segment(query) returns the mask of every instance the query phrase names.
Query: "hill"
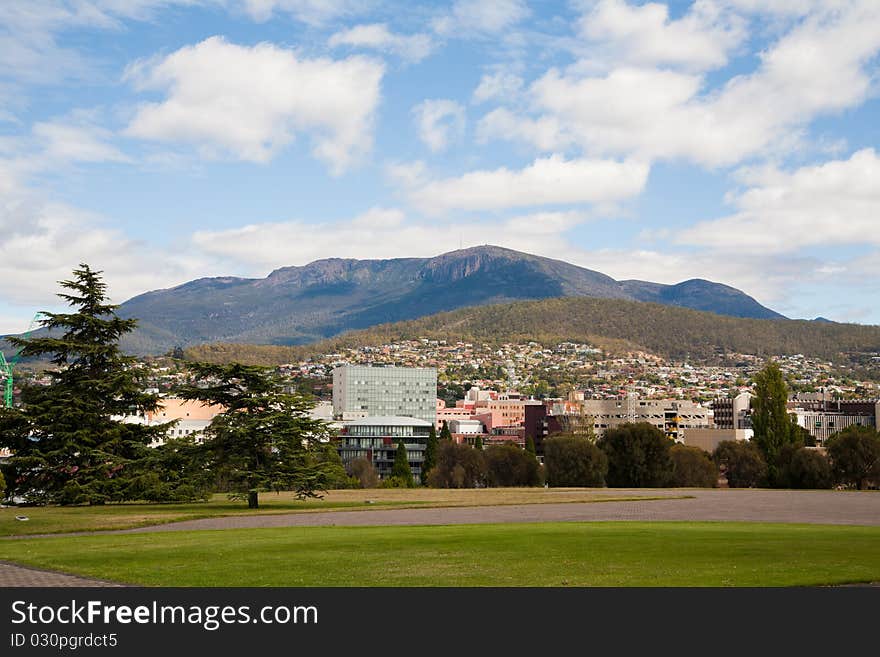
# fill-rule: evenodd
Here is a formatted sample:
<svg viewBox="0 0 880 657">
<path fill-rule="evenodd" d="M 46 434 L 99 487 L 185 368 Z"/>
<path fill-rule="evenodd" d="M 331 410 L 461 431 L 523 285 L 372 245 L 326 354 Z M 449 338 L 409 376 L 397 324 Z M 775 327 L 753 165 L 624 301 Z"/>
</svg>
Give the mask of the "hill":
<svg viewBox="0 0 880 657">
<path fill-rule="evenodd" d="M 609 276 L 561 261 L 492 246 L 456 250 L 433 258 L 406 258 L 383 260 L 325 259 L 300 267 L 284 267 L 261 279 L 227 277 L 199 279 L 174 288 L 144 293 L 122 304 L 120 316 L 139 318 L 139 329 L 122 344 L 133 353 L 162 353 L 174 347 L 210 342 L 231 342 L 285 345 L 305 344 L 353 330 L 410 319 L 459 308 L 558 297 L 589 297 L 653 302 L 740 317 L 771 319 L 782 317 L 735 288 L 699 279 L 668 285 L 639 281 L 617 281 Z"/>
<path fill-rule="evenodd" d="M 344 347 L 373 346 L 404 339 L 430 339 L 495 343 L 533 341 L 548 344 L 568 341 L 589 342 L 612 352 L 641 349 L 669 358 L 690 358 L 696 361 L 709 361 L 727 353 L 741 353 L 768 356 L 802 354 L 836 361 L 848 353 L 880 352 L 880 327 L 801 320 L 763 320 L 728 317 L 712 313 L 658 304 L 594 298 L 572 297 L 467 308 L 402 322 L 385 324 L 304 346 L 290 347 L 231 344 L 210 344 L 191 348 L 186 351 L 188 358 L 221 362 L 235 360 L 257 364 L 277 364 L 296 361 L 317 353 L 333 353 Z"/>
</svg>

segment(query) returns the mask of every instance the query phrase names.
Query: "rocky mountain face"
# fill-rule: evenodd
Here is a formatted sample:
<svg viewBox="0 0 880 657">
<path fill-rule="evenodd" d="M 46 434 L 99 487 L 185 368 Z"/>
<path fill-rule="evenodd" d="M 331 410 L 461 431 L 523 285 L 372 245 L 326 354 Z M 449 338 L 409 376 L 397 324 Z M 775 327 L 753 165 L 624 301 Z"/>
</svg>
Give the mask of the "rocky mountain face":
<svg viewBox="0 0 880 657">
<path fill-rule="evenodd" d="M 175 347 L 217 341 L 265 344 L 301 344 L 336 335 L 344 331 L 415 318 L 459 308 L 521 300 L 579 296 L 654 302 L 744 318 L 778 319 L 783 317 L 737 289 L 696 278 L 673 286 L 641 281 L 617 281 L 604 274 L 557 260 L 487 245 L 455 251 L 432 258 L 405 258 L 384 260 L 324 259 L 303 266 L 280 268 L 261 280 L 229 277 L 198 279 L 170 289 L 148 292 L 121 304 L 120 315 L 139 319 L 139 328 L 124 346 L 136 353 L 160 353 Z"/>
</svg>

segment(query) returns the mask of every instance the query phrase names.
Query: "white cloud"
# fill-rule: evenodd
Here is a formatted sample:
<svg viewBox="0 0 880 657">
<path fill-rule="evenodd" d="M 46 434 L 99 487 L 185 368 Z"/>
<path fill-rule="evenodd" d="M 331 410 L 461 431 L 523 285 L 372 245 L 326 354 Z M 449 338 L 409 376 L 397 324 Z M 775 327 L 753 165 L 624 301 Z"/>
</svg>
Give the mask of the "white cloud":
<svg viewBox="0 0 880 657">
<path fill-rule="evenodd" d="M 348 46 L 373 49 L 398 56 L 407 61 L 416 62 L 420 61 L 432 53 L 434 44 L 430 35 L 422 33 L 407 35 L 395 34 L 389 30 L 388 25 L 381 24 L 364 24 L 333 34 L 327 42 L 330 47 Z"/>
<path fill-rule="evenodd" d="M 635 65 L 675 65 L 691 70 L 704 70 L 716 68 L 726 64 L 729 52 L 743 41 L 746 34 L 743 21 L 733 13 L 722 11 L 712 0 L 697 0 L 680 19 L 670 20 L 668 5 L 654 2 L 638 5 L 631 5 L 623 0 L 601 0 L 579 20 L 581 35 L 606 50 L 605 55 L 617 62 L 628 62 Z"/>
<path fill-rule="evenodd" d="M 276 14 L 286 14 L 304 23 L 315 25 L 323 24 L 333 19 L 361 13 L 370 2 L 363 0 L 231 0 L 232 5 L 240 4 L 248 15 L 257 22 L 264 22 L 269 20 Z"/>
<path fill-rule="evenodd" d="M 521 93 L 524 85 L 523 79 L 517 75 L 503 71 L 499 71 L 491 74 L 486 74 L 482 76 L 480 82 L 473 93 L 473 101 L 476 103 L 482 103 L 490 100 L 507 101 Z"/>
<path fill-rule="evenodd" d="M 141 90 L 158 90 L 168 92 L 165 101 L 142 104 L 125 132 L 130 136 L 155 140 L 189 142 L 198 145 L 206 156 L 228 155 L 255 162 L 266 162 L 300 133 L 310 134 L 315 156 L 329 164 L 334 173 L 342 172 L 371 149 L 374 115 L 380 96 L 380 86 L 385 67 L 378 61 L 357 56 L 341 60 L 302 58 L 292 51 L 265 42 L 251 47 L 232 44 L 219 37 L 212 37 L 196 45 L 185 47 L 163 58 L 141 61 L 128 69 L 127 76 Z"/>
<path fill-rule="evenodd" d="M 35 123 L 32 129 L 33 135 L 39 139 L 45 149 L 41 157 L 53 162 L 130 162 L 129 158 L 110 143 L 114 135 L 108 130 L 87 122 L 75 123 L 60 121 Z"/>
<path fill-rule="evenodd" d="M 197 232 L 193 238 L 194 247 L 210 257 L 228 259 L 260 273 L 283 266 L 302 265 L 317 259 L 329 257 L 366 258 L 431 257 L 460 248 L 485 244 L 489 234 L 493 244 L 524 251 L 552 256 L 565 248 L 565 231 L 586 220 L 586 215 L 575 212 L 543 212 L 494 221 L 443 223 L 406 220 L 402 211 L 396 209 L 374 208 L 349 221 L 319 224 L 297 221 L 256 224 L 229 230 Z M 309 240 L 300 239 L 305 232 L 311 236 Z"/>
<path fill-rule="evenodd" d="M 795 251 L 808 246 L 838 244 L 880 244 L 880 158 L 872 148 L 855 152 L 848 160 L 836 160 L 787 172 L 769 168 L 747 172 L 741 178 L 755 185 L 732 199 L 739 211 L 726 217 L 700 223 L 686 231 L 679 238 L 679 242 L 728 251 L 745 250 L 752 253 L 775 253 Z"/>
<path fill-rule="evenodd" d="M 465 112 L 463 106 L 454 101 L 446 99 L 437 99 L 435 100 L 426 100 L 414 107 L 413 112 L 419 131 L 420 138 L 432 151 L 437 152 L 444 150 L 451 139 L 461 138 L 464 132 L 465 122 Z"/>
<path fill-rule="evenodd" d="M 438 34 L 450 37 L 475 34 L 490 35 L 497 35 L 513 27 L 531 14 L 524 0 L 495 0 L 488 2 L 481 0 L 456 0 L 449 13 L 439 17 L 433 21 L 433 27 Z"/>
<path fill-rule="evenodd" d="M 533 119 L 526 117 L 518 116 L 508 109 L 502 107 L 494 110 L 485 115 L 477 124 L 476 133 L 478 142 L 484 143 L 492 139 L 502 139 L 523 141 L 532 144 L 542 151 L 552 151 L 564 148 L 569 143 L 570 138 L 564 134 L 559 119 L 554 116 L 546 115 Z"/>
<path fill-rule="evenodd" d="M 482 210 L 532 206 L 585 203 L 607 203 L 623 200 L 638 195 L 645 186 L 649 170 L 648 164 L 635 161 L 592 160 L 588 159 L 567 160 L 558 154 L 536 160 L 533 164 L 520 170 L 513 170 L 503 167 L 493 170 L 472 171 L 459 177 L 431 181 L 409 190 L 409 196 L 414 204 L 426 212 L 441 212 L 454 209 Z"/>
<path fill-rule="evenodd" d="M 780 152 L 791 148 L 803 127 L 816 118 L 860 105 L 872 93 L 872 73 L 868 66 L 880 49 L 880 2 L 865 1 L 848 3 L 840 11 L 811 13 L 760 54 L 760 64 L 754 72 L 735 76 L 717 89 L 706 89 L 707 79 L 699 73 L 633 64 L 616 66 L 603 75 L 582 74 L 577 66 L 567 71 L 552 69 L 530 86 L 532 106 L 518 114 L 538 122 L 552 117 L 559 122 L 563 143 L 575 144 L 588 153 L 656 158 L 684 158 L 709 167 L 728 166 L 775 148 Z M 532 130 L 516 132 L 484 129 L 486 135 L 523 139 L 541 149 L 559 149 L 559 142 L 543 139 L 544 132 Z"/>
</svg>

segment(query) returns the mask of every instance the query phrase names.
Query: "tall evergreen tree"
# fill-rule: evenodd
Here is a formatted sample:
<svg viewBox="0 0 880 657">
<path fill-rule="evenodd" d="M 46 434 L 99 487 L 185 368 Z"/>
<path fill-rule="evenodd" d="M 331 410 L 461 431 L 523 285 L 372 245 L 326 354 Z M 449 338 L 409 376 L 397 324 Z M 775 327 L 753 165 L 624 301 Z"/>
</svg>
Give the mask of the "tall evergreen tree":
<svg viewBox="0 0 880 657">
<path fill-rule="evenodd" d="M 108 303 L 107 288 L 99 272 L 82 263 L 70 279 L 59 283 L 65 291 L 58 294 L 73 310 L 68 313 L 43 313 L 42 327 L 50 331 L 34 338 L 7 338 L 26 357 L 48 356 L 58 369 L 49 373 L 52 385 L 31 387 L 23 390 L 23 408 L 0 412 L 0 443 L 14 452 L 5 467 L 9 481 L 9 495 L 24 497 L 33 503 L 94 504 L 143 498 L 145 476 L 151 473 L 144 467 L 153 439 L 163 439 L 170 425 L 149 426 L 122 422 L 121 417 L 157 410 L 158 396 L 145 394 L 135 359 L 122 355 L 118 345 L 119 339 L 134 329 L 137 320 L 120 318 L 115 313 L 118 306 Z"/>
<path fill-rule="evenodd" d="M 333 463 L 325 457 L 323 443 L 329 436 L 329 427 L 325 422 L 311 418 L 309 414 L 315 403 L 302 395 L 286 393 L 284 383 L 279 376 L 266 368 L 238 364 L 224 365 L 192 363 L 190 367 L 202 384 L 185 387 L 179 394 L 184 398 L 222 406 L 227 410 L 215 417 L 205 431 L 203 446 L 209 468 L 225 483 L 234 498 L 247 497 L 249 507 L 258 508 L 258 492 L 272 490 L 293 490 L 300 499 L 315 497 L 331 483 L 334 475 Z"/>
<path fill-rule="evenodd" d="M 453 441 L 452 437 L 451 432 L 448 426 L 448 424 L 444 419 L 439 438 L 441 441 L 444 440 Z"/>
<path fill-rule="evenodd" d="M 483 450 L 483 442 L 482 437 L 481 435 L 477 435 L 477 436 L 474 443 L 474 448 L 481 451 Z"/>
<path fill-rule="evenodd" d="M 433 424 L 430 429 L 425 453 L 421 471 L 421 481 L 423 485 L 427 482 L 427 476 L 429 471 L 436 466 L 438 439 L 435 427 Z"/>
<path fill-rule="evenodd" d="M 525 451 L 535 458 L 536 455 L 536 449 L 535 445 L 534 440 L 531 436 L 528 436 L 526 440 Z"/>
<path fill-rule="evenodd" d="M 775 361 L 769 361 L 765 367 L 754 376 L 755 387 L 752 402 L 752 424 L 754 432 L 754 442 L 762 452 L 768 467 L 768 480 L 771 486 L 780 484 L 780 468 L 779 459 L 785 446 L 795 444 L 799 435 L 795 430 L 795 425 L 787 410 L 787 405 L 789 391 L 779 366 Z"/>
<path fill-rule="evenodd" d="M 395 456 L 395 460 L 391 472 L 392 477 L 401 481 L 408 487 L 414 487 L 414 480 L 405 445 L 402 439 L 398 444 Z"/>
</svg>

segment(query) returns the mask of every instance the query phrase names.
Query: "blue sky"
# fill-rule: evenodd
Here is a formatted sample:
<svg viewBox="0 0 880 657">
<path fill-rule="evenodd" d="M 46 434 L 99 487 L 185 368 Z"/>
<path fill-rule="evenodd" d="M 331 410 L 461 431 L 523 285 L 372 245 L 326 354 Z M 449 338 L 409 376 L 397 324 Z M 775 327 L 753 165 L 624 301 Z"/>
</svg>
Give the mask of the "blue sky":
<svg viewBox="0 0 880 657">
<path fill-rule="evenodd" d="M 392 3 L 370 0 L 5 0 L 0 5 L 0 332 L 21 332 L 37 310 L 55 308 L 57 285 L 81 261 L 105 271 L 115 301 L 208 275 L 266 276 L 272 269 L 328 257 L 379 258 L 434 255 L 463 246 L 491 243 L 565 260 L 615 276 L 671 283 L 699 277 L 734 285 L 788 316 L 880 324 L 880 61 L 880 4 L 874 0 L 755 0 L 527 2 L 523 0 Z"/>
</svg>

